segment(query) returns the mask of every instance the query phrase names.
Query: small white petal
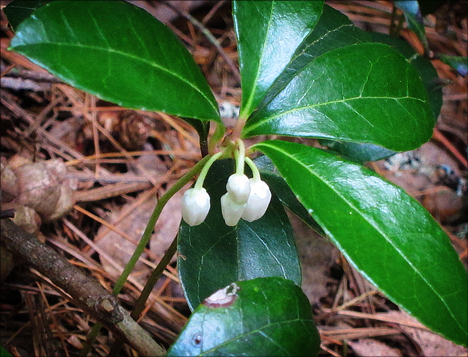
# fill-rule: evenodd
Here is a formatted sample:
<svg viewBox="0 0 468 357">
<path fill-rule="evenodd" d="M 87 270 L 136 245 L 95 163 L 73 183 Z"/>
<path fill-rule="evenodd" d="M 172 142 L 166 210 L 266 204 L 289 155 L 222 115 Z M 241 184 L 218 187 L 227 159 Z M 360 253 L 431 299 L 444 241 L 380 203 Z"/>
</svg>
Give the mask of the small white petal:
<svg viewBox="0 0 468 357">
<path fill-rule="evenodd" d="M 199 189 L 191 188 L 184 193 L 181 203 L 182 207 L 182 216 L 185 222 L 191 226 L 195 226 L 201 224 L 205 219 L 209 211 L 210 207 L 210 199 L 209 195 L 204 188 Z"/>
<path fill-rule="evenodd" d="M 246 175 L 242 174 L 234 174 L 229 177 L 226 187 L 227 191 L 231 197 L 232 201 L 238 204 L 245 204 L 249 198 L 250 192 L 250 184 L 249 179 Z"/>
<path fill-rule="evenodd" d="M 246 204 L 238 204 L 232 200 L 231 196 L 228 192 L 221 197 L 221 201 L 222 215 L 225 221 L 226 225 L 231 226 L 235 226 L 239 221 L 245 209 Z"/>
<path fill-rule="evenodd" d="M 263 181 L 256 181 L 250 178 L 250 183 L 251 191 L 250 195 L 248 199 L 246 208 L 243 213 L 242 218 L 250 222 L 254 221 L 262 217 L 265 213 L 267 209 L 271 199 L 271 193 L 269 188 L 267 184 Z"/>
</svg>

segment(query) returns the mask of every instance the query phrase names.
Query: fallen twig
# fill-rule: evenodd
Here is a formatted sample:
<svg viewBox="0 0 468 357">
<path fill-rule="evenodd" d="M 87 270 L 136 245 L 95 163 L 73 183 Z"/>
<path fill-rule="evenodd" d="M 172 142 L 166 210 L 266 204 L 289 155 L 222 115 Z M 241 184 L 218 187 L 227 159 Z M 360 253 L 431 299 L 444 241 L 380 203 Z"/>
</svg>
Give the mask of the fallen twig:
<svg viewBox="0 0 468 357">
<path fill-rule="evenodd" d="M 153 340 L 148 333 L 144 330 L 131 318 L 129 313 L 119 305 L 117 298 L 101 286 L 98 282 L 70 263 L 53 249 L 42 243 L 33 235 L 28 233 L 9 219 L 2 219 L 1 224 L 1 244 L 15 255 L 19 256 L 28 264 L 36 269 L 42 274 L 48 277 L 52 282 L 65 291 L 74 299 L 74 303 L 83 310 L 98 320 L 112 332 L 127 342 L 141 355 L 164 355 L 164 349 Z"/>
</svg>

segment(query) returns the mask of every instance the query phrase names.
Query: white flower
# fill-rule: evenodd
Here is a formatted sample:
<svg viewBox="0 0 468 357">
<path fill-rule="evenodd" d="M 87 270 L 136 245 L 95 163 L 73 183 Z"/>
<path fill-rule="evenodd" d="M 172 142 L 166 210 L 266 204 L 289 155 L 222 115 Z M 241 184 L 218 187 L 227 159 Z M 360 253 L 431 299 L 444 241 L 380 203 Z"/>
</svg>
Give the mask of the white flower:
<svg viewBox="0 0 468 357">
<path fill-rule="evenodd" d="M 250 192 L 250 184 L 249 179 L 246 175 L 242 174 L 234 174 L 229 177 L 226 187 L 228 193 L 232 201 L 240 205 L 245 204 L 249 198 Z"/>
<path fill-rule="evenodd" d="M 248 199 L 246 208 L 243 213 L 242 218 L 243 219 L 250 222 L 254 221 L 262 217 L 265 213 L 268 207 L 269 203 L 271 199 L 271 194 L 270 190 L 268 186 L 264 181 L 258 180 L 250 179 L 250 184 L 251 190 L 250 195 Z"/>
<path fill-rule="evenodd" d="M 199 189 L 191 188 L 184 193 L 181 203 L 182 207 L 182 216 L 185 222 L 191 226 L 195 226 L 201 224 L 205 219 L 209 211 L 210 207 L 210 197 L 204 188 Z"/>
<path fill-rule="evenodd" d="M 232 200 L 230 193 L 228 192 L 221 197 L 221 201 L 222 215 L 225 221 L 226 225 L 231 226 L 235 226 L 239 221 L 246 207 L 246 204 L 238 204 Z"/>
</svg>

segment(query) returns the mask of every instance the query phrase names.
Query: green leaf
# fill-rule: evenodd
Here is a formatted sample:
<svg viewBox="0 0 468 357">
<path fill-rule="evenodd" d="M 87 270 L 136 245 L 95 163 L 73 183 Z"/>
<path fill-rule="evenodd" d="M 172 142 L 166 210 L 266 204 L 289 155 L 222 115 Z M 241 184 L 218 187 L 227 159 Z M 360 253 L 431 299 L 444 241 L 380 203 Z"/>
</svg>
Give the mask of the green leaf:
<svg viewBox="0 0 468 357">
<path fill-rule="evenodd" d="M 263 180 L 267 183 L 271 190 L 278 198 L 284 206 L 286 206 L 289 210 L 300 218 L 306 224 L 320 234 L 324 235 L 322 228 L 318 225 L 305 208 L 299 201 L 286 182 L 279 174 L 271 159 L 266 154 L 254 159 L 254 161 L 261 174 Z"/>
<path fill-rule="evenodd" d="M 313 30 L 306 38 L 297 49 L 287 67 L 278 77 L 273 84 L 258 107 L 261 107 L 272 100 L 296 75 L 316 58 L 329 51 L 354 44 L 371 41 L 368 33 L 361 30 L 352 23 L 349 18 L 338 11 L 327 5 L 324 5 L 322 14 L 317 24 Z"/>
<path fill-rule="evenodd" d="M 420 76 L 425 87 L 428 100 L 433 112 L 435 121 L 438 118 L 442 104 L 442 87 L 438 84 L 439 80 L 437 71 L 429 60 L 416 53 L 414 49 L 405 41 L 382 33 L 370 33 L 369 41 L 377 42 L 386 44 L 392 47 L 407 59 L 414 67 Z M 341 142 L 326 140 L 321 140 L 321 144 L 326 146 L 353 161 L 359 162 L 376 161 L 392 156 L 395 152 L 377 145 L 366 143 Z M 319 28 L 320 21 L 316 28 Z"/>
<path fill-rule="evenodd" d="M 209 152 L 208 151 L 208 138 L 210 127 L 210 122 L 208 121 L 201 121 L 196 119 L 188 118 L 181 118 L 184 120 L 193 127 L 197 132 L 199 136 L 199 140 L 200 148 L 202 155 L 204 155 Z"/>
<path fill-rule="evenodd" d="M 428 212 L 416 201 L 399 188 L 386 181 L 373 172 L 364 167 L 344 160 L 318 149 L 299 144 L 280 141 L 267 141 L 252 146 L 270 157 L 295 194 L 340 250 L 357 269 L 392 300 L 434 331 L 459 344 L 466 345 L 468 338 L 467 303 L 468 297 L 467 274 L 446 234 Z"/>
<path fill-rule="evenodd" d="M 168 352 L 166 356 L 317 356 L 320 346 L 320 337 L 313 320 L 310 303 L 300 288 L 287 279 L 269 277 L 237 282 L 230 285 L 208 298 L 196 309 L 175 343 Z"/>
<path fill-rule="evenodd" d="M 434 114 L 434 121 L 438 118 L 443 101 L 442 87 L 439 83 L 439 79 L 437 71 L 432 64 L 431 61 L 417 53 L 412 46 L 405 41 L 385 34 L 373 32 L 370 33 L 372 41 L 386 44 L 394 48 L 410 62 L 418 73 L 425 87 L 427 94 L 427 98 Z"/>
<path fill-rule="evenodd" d="M 27 18 L 37 9 L 45 5 L 51 1 L 49 0 L 14 0 L 7 5 L 4 9 L 4 12 L 13 30 L 16 31 L 17 26 L 23 21 Z"/>
<path fill-rule="evenodd" d="M 425 32 L 425 29 L 418 1 L 414 0 L 409 1 L 405 0 L 403 1 L 395 1 L 394 5 L 402 11 L 404 15 L 409 28 L 414 31 L 417 36 L 423 45 L 425 53 L 429 53 L 429 48 Z"/>
<path fill-rule="evenodd" d="M 382 33 L 370 33 L 370 39 L 374 42 L 384 43 L 392 47 L 407 59 L 414 67 L 420 76 L 425 87 L 429 103 L 432 109 L 434 121 L 438 118 L 443 101 L 442 92 L 437 72 L 431 61 L 416 53 L 414 49 L 405 41 Z M 326 140 L 321 140 L 321 144 L 328 146 L 331 150 L 335 151 L 349 159 L 361 163 L 369 161 L 375 161 L 383 159 L 393 155 L 395 151 L 384 148 L 380 146 L 367 143 L 342 142 Z"/>
<path fill-rule="evenodd" d="M 11 49 L 25 56 L 32 61 L 44 67 L 59 78 L 72 85 L 104 99 L 129 108 L 160 111 L 175 115 L 203 120 L 216 120 L 222 126 L 216 101 L 207 83 L 189 52 L 180 42 L 173 32 L 147 12 L 127 2 L 115 1 L 54 1 L 43 7 L 38 9 L 18 26 L 16 35 L 11 42 Z"/>
<path fill-rule="evenodd" d="M 227 191 L 225 187 L 229 176 L 234 172 L 234 160 L 219 160 L 213 164 L 205 180 L 205 187 L 211 198 L 211 209 L 206 219 L 202 224 L 192 227 L 182 222 L 179 230 L 178 243 L 178 269 L 181 282 L 190 308 L 195 308 L 204 299 L 215 291 L 234 281 L 252 279 L 258 277 L 280 276 L 293 281 L 299 285 L 301 281 L 300 264 L 295 245 L 295 241 L 290 223 L 282 205 L 274 195 L 267 211 L 261 219 L 251 222 L 241 220 L 237 226 L 231 227 L 226 225 L 221 215 L 220 197 Z"/>
<path fill-rule="evenodd" d="M 248 117 L 255 108 L 275 79 L 283 70 L 298 46 L 315 25 L 322 11 L 323 1 L 233 1 L 233 18 L 238 41 L 238 48 L 241 76 L 242 89 L 243 93 L 240 113 L 240 117 Z"/>
<path fill-rule="evenodd" d="M 426 92 L 417 72 L 401 55 L 387 45 L 372 43 L 363 43 L 335 49 L 319 56 L 293 78 L 282 91 L 263 107 L 247 122 L 243 132 L 244 137 L 267 134 L 274 134 L 332 139 L 345 141 L 371 143 L 398 151 L 414 149 L 431 138 L 434 122 L 431 109 L 426 99 Z"/>
<path fill-rule="evenodd" d="M 364 144 L 349 142 L 342 142 L 327 140 L 320 140 L 320 144 L 326 146 L 331 150 L 337 153 L 344 158 L 357 163 L 364 163 L 370 161 L 375 161 L 387 158 L 395 154 L 395 151 L 390 150 L 376 145 L 365 143 Z"/>
<path fill-rule="evenodd" d="M 11 354 L 2 347 L 0 345 L 0 357 L 14 357 Z"/>
</svg>

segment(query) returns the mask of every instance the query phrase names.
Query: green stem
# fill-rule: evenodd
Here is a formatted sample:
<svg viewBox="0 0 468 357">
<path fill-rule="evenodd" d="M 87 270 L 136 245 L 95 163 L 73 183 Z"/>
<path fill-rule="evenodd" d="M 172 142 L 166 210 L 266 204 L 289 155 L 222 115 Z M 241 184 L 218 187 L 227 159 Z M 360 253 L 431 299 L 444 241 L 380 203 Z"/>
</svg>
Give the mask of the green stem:
<svg viewBox="0 0 468 357">
<path fill-rule="evenodd" d="M 159 200 L 151 216 L 144 232 L 133 254 L 116 283 L 112 292 L 116 297 L 119 294 L 127 279 L 145 248 L 151 237 L 153 229 L 160 214 L 165 205 L 172 196 L 177 192 L 195 176 L 212 157 L 211 155 L 206 156 L 200 161 L 187 173 L 174 184 Z M 80 352 L 80 356 L 86 356 L 89 352 L 94 341 L 103 325 L 97 322 L 93 327 L 87 338 L 83 348 Z"/>
<path fill-rule="evenodd" d="M 248 157 L 247 158 L 246 156 L 245 161 L 249 166 L 251 169 L 253 176 L 253 180 L 256 181 L 261 181 L 260 173 L 254 162 Z"/>
<path fill-rule="evenodd" d="M 163 273 L 166 267 L 170 262 L 177 250 L 177 235 L 163 257 L 153 271 L 148 279 L 144 288 L 139 297 L 131 314 L 131 317 L 136 320 L 138 319 L 141 313 L 145 307 L 146 302 L 154 286 L 159 279 Z"/>
<path fill-rule="evenodd" d="M 159 200 L 151 216 L 144 232 L 133 254 L 121 275 L 117 281 L 112 292 L 117 296 L 121 290 L 127 279 L 144 250 L 150 239 L 156 223 L 162 210 L 170 198 L 176 193 L 194 177 L 200 171 L 207 161 L 213 158 L 209 155 L 200 161 L 186 174 L 173 185 Z"/>
<path fill-rule="evenodd" d="M 235 152 L 236 164 L 236 174 L 242 175 L 244 174 L 245 156 L 245 147 L 243 142 L 241 139 L 237 139 L 236 142 L 238 146 L 238 150 Z"/>
<path fill-rule="evenodd" d="M 203 186 L 204 180 L 209 170 L 209 169 L 212 165 L 224 152 L 219 152 L 210 157 L 210 158 L 206 164 L 204 165 L 196 182 L 194 188 L 200 190 Z"/>
<path fill-rule="evenodd" d="M 216 127 L 215 131 L 209 140 L 208 145 L 208 150 L 209 154 L 213 154 L 217 143 L 219 142 L 224 135 L 226 129 L 225 126 L 215 122 Z"/>
<path fill-rule="evenodd" d="M 166 267 L 170 262 L 177 250 L 177 235 L 158 264 L 152 272 L 149 278 L 146 283 L 144 288 L 135 304 L 134 308 L 130 316 L 137 321 L 141 313 L 145 309 L 146 302 L 155 285 L 163 273 Z M 118 355 L 119 351 L 123 346 L 123 340 L 117 339 L 114 343 L 108 355 L 109 357 Z"/>
<path fill-rule="evenodd" d="M 83 357 L 87 356 L 90 351 L 94 341 L 96 338 L 99 332 L 102 327 L 102 325 L 100 322 L 96 322 L 93 326 L 86 339 L 81 350 L 80 351 L 78 356 Z"/>
</svg>

